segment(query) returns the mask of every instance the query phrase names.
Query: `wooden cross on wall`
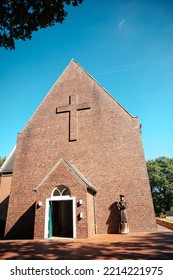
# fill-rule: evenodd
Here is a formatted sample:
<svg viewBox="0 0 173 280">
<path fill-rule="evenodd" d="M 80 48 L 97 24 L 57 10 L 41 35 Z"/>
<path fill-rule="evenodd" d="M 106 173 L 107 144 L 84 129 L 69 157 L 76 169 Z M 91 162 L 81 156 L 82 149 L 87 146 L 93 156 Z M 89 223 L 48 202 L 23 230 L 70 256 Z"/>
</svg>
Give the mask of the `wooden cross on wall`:
<svg viewBox="0 0 173 280">
<path fill-rule="evenodd" d="M 78 122 L 78 111 L 90 109 L 90 104 L 89 102 L 85 102 L 81 104 L 78 104 L 77 95 L 75 94 L 70 96 L 69 97 L 69 104 L 64 106 L 57 107 L 56 110 L 56 114 L 67 113 L 69 113 L 69 141 L 75 141 L 77 140 Z"/>
</svg>

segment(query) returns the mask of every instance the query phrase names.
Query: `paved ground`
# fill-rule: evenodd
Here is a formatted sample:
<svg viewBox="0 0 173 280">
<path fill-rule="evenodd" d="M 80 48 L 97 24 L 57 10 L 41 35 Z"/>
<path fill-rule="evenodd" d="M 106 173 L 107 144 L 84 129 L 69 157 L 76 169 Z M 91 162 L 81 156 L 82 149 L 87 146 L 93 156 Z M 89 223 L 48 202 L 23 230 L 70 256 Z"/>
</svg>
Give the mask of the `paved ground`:
<svg viewBox="0 0 173 280">
<path fill-rule="evenodd" d="M 0 259 L 11 260 L 24 260 L 28 259 L 52 260 L 72 260 L 85 259 L 89 260 L 100 259 L 116 259 L 120 260 L 137 259 L 143 259 L 148 260 L 152 259 L 161 260 L 173 260 L 173 231 L 167 229 L 158 225 L 158 232 L 150 233 L 132 233 L 125 235 L 116 234 L 102 235 L 96 235 L 86 239 L 77 239 L 31 240 L 0 240 Z"/>
</svg>

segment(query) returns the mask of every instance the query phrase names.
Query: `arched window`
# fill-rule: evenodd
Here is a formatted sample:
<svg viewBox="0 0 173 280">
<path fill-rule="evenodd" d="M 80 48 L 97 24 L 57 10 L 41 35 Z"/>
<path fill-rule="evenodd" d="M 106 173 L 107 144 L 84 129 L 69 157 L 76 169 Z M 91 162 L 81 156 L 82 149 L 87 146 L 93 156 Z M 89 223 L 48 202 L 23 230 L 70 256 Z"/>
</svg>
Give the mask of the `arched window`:
<svg viewBox="0 0 173 280">
<path fill-rule="evenodd" d="M 52 196 L 71 196 L 71 193 L 68 187 L 61 185 L 55 188 L 54 189 L 52 193 Z"/>
</svg>

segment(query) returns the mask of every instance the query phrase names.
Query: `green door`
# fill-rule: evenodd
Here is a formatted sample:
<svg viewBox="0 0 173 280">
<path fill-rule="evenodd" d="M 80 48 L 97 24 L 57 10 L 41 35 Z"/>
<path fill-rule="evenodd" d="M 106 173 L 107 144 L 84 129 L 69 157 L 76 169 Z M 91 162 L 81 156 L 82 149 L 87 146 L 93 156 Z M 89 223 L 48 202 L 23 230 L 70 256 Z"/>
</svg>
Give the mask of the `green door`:
<svg viewBox="0 0 173 280">
<path fill-rule="evenodd" d="M 48 228 L 48 236 L 49 238 L 52 237 L 53 233 L 53 220 L 52 222 L 53 214 L 53 205 L 52 201 L 49 201 L 49 213 Z"/>
</svg>

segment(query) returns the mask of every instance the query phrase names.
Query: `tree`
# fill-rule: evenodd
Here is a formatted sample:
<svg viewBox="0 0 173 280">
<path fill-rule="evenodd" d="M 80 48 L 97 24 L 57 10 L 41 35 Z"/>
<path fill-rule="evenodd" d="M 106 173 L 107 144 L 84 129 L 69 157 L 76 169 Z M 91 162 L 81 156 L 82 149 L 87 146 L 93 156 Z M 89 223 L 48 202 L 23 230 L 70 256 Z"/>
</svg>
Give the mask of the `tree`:
<svg viewBox="0 0 173 280">
<path fill-rule="evenodd" d="M 0 157 L 0 168 L 6 159 L 6 157 L 2 157 L 4 158 Z"/>
<path fill-rule="evenodd" d="M 156 215 L 159 215 L 164 212 L 170 210 L 170 208 L 173 204 L 173 158 L 161 157 L 160 157 L 153 160 L 151 160 L 147 161 L 147 166 L 149 178 L 151 189 L 153 200 Z"/>
<path fill-rule="evenodd" d="M 53 26 L 57 23 L 62 23 L 67 15 L 67 11 L 65 11 L 65 5 L 77 6 L 83 2 L 83 0 L 22 0 L 2 0 L 0 3 L 0 47 L 4 47 L 7 49 L 15 49 L 15 40 L 22 39 L 20 40 L 32 39 L 32 32 L 36 31 L 40 28 L 45 28 L 49 26 Z"/>
</svg>

